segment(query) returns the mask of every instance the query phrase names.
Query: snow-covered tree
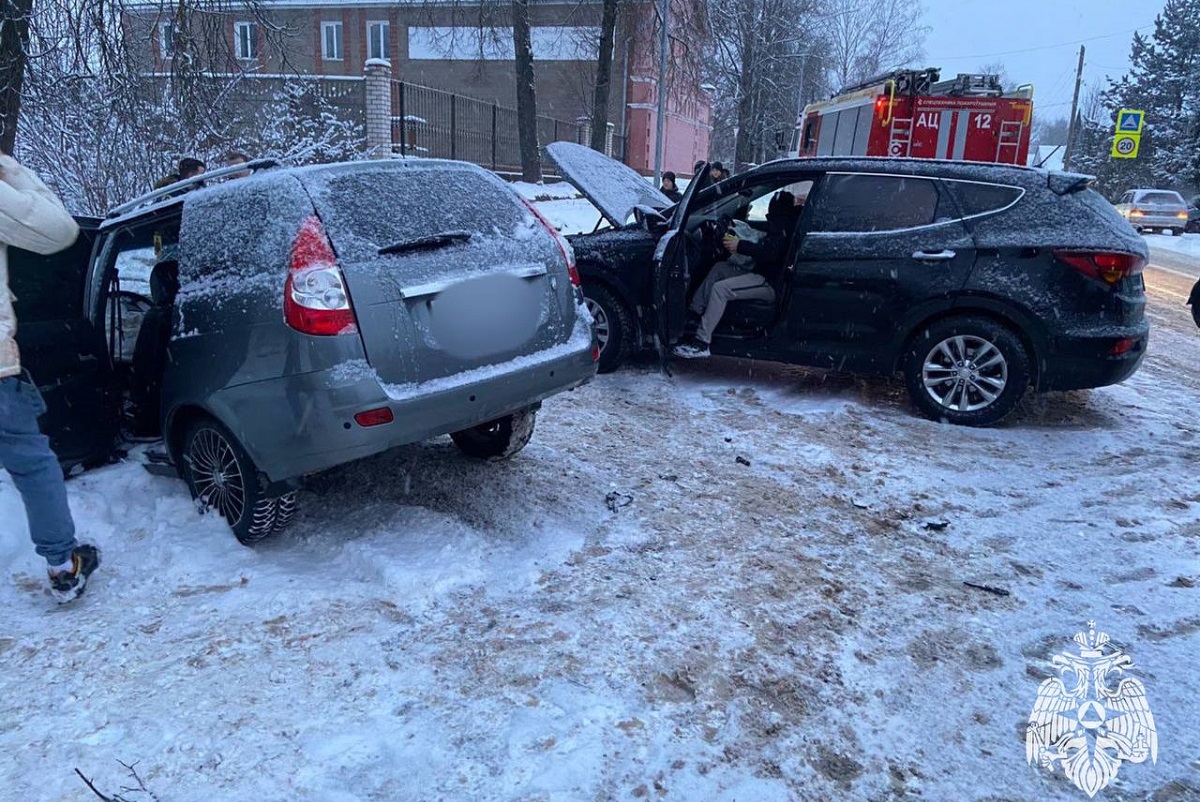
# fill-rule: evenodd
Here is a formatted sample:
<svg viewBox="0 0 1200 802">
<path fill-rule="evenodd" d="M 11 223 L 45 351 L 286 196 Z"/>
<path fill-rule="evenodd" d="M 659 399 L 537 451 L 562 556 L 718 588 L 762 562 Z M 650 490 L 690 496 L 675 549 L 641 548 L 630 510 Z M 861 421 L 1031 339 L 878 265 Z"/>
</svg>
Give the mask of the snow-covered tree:
<svg viewBox="0 0 1200 802">
<path fill-rule="evenodd" d="M 24 74 L 16 154 L 42 175 L 75 212 L 100 213 L 151 188 L 183 155 L 195 155 L 216 165 L 231 147 L 251 154 L 303 161 L 320 161 L 351 157 L 359 148 L 361 124 L 319 94 L 311 78 L 255 78 L 239 70 L 219 73 L 193 66 L 222 59 L 220 48 L 229 46 L 223 34 L 206 19 L 191 27 L 173 15 L 177 36 L 171 73 L 150 75 L 133 52 L 145 42 L 131 42 L 122 0 L 101 3 L 90 0 L 40 0 L 29 19 L 29 64 Z M 218 0 L 185 0 L 183 5 L 196 11 L 196 3 Z"/>
<path fill-rule="evenodd" d="M 1080 140 L 1073 166 L 1098 175 L 1102 189 L 1111 197 L 1133 186 L 1155 186 L 1188 190 L 1200 187 L 1200 0 L 1169 0 L 1155 20 L 1155 31 L 1148 37 L 1136 32 L 1131 45 L 1129 72 L 1110 82 L 1093 114 L 1080 114 Z M 1147 112 L 1137 160 L 1111 159 L 1110 150 L 1119 108 L 1138 108 Z"/>
</svg>

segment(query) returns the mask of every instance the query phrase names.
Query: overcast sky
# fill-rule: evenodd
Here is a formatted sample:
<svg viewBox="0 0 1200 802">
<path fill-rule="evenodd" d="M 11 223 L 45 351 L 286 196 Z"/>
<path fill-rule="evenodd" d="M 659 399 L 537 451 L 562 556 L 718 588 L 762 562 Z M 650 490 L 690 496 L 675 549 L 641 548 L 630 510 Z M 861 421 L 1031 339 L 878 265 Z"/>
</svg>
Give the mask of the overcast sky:
<svg viewBox="0 0 1200 802">
<path fill-rule="evenodd" d="M 1128 56 L 1134 29 L 1142 28 L 1144 33 L 1152 32 L 1154 16 L 1161 11 L 1165 1 L 1123 2 L 1116 0 L 924 0 L 926 24 L 931 28 L 926 40 L 924 66 L 941 67 L 943 80 L 961 72 L 975 72 L 986 63 L 1003 62 L 1009 81 L 1016 84 L 1031 83 L 1035 84 L 1035 112 L 1047 119 L 1069 115 L 1080 43 L 1086 47 L 1084 81 L 1102 82 L 1105 75 L 1118 76 L 1128 68 Z"/>
</svg>

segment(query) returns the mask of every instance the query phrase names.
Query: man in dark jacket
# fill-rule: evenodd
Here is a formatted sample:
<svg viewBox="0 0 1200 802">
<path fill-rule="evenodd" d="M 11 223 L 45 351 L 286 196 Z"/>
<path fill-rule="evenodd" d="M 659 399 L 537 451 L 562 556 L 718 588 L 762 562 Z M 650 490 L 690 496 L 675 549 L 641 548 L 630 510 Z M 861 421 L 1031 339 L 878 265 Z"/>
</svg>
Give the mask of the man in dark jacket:
<svg viewBox="0 0 1200 802">
<path fill-rule="evenodd" d="M 781 282 L 790 236 L 797 220 L 797 209 L 793 195 L 788 192 L 777 192 L 769 204 L 766 223 L 767 234 L 760 242 L 754 242 L 727 233 L 722 244 L 730 255 L 739 254 L 753 259 L 752 272 L 745 272 L 726 261 L 716 264 L 695 298 L 692 309 L 702 315 L 694 338 L 677 346 L 673 353 L 684 358 L 704 358 L 710 355 L 709 345 L 714 331 L 731 300 L 754 300 L 775 301 Z"/>
<path fill-rule="evenodd" d="M 674 203 L 679 203 L 682 199 L 682 194 L 679 190 L 676 184 L 676 173 L 669 171 L 662 173 L 662 182 L 660 188 L 661 193 Z"/>
</svg>

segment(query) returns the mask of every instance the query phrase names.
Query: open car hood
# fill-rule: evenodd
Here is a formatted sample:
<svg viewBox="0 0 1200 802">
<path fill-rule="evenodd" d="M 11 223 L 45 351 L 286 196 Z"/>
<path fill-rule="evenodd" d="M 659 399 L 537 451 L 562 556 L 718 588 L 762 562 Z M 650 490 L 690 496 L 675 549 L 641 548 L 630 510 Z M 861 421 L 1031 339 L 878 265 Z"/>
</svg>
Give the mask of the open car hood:
<svg viewBox="0 0 1200 802">
<path fill-rule="evenodd" d="M 669 208 L 673 203 L 648 180 L 630 168 L 603 154 L 588 147 L 570 142 L 554 142 L 544 148 L 548 158 L 558 169 L 562 176 L 580 191 L 613 227 L 620 227 L 625 225 L 634 207 L 641 205 L 659 209 Z"/>
</svg>

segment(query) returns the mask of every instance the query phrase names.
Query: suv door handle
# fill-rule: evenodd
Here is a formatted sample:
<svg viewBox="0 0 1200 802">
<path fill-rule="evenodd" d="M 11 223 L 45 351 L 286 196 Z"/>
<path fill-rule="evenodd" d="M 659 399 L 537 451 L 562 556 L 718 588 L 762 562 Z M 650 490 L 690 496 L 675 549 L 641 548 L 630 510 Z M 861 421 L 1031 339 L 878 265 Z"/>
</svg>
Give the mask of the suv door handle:
<svg viewBox="0 0 1200 802">
<path fill-rule="evenodd" d="M 956 258 L 956 251 L 946 249 L 938 252 L 933 252 L 917 251 L 912 254 L 912 259 L 920 261 L 948 261 Z"/>
</svg>

